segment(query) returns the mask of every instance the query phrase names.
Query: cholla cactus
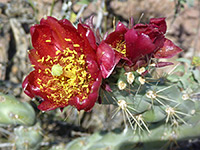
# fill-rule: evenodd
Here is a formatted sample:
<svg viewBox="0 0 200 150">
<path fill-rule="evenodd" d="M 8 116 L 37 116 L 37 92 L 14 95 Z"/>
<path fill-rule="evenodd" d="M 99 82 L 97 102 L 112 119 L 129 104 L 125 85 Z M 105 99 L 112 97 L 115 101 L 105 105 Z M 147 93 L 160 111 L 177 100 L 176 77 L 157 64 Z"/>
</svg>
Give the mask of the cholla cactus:
<svg viewBox="0 0 200 150">
<path fill-rule="evenodd" d="M 18 100 L 13 96 L 0 93 L 0 125 L 27 125 L 29 126 L 34 124 L 35 122 L 35 112 L 31 105 L 30 104 L 26 102 L 22 102 Z"/>
<path fill-rule="evenodd" d="M 29 127 L 20 126 L 14 129 L 15 138 L 14 139 L 14 147 L 18 150 L 38 150 L 40 146 L 41 140 L 42 142 L 43 137 L 40 125 L 39 123 L 38 123 L 33 126 Z"/>
</svg>

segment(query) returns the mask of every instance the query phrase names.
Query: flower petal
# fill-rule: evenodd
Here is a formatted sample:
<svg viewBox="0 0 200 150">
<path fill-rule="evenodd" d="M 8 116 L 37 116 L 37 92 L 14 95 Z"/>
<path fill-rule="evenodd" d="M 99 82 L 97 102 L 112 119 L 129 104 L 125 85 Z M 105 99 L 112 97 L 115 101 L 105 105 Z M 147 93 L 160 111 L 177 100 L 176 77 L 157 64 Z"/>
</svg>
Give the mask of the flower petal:
<svg viewBox="0 0 200 150">
<path fill-rule="evenodd" d="M 80 39 L 79 34 L 75 34 L 77 35 L 77 37 L 75 36 L 69 35 L 77 32 L 75 28 L 67 24 L 64 24 L 65 25 L 65 29 L 58 21 L 58 20 L 52 17 L 48 16 L 47 19 L 41 19 L 40 23 L 41 25 L 45 25 L 48 26 L 51 31 L 52 35 L 52 37 L 55 41 L 54 42 L 58 48 L 59 50 L 63 50 L 67 48 L 68 46 L 69 48 L 69 44 L 70 44 L 72 48 L 72 44 L 71 41 L 73 41 L 74 43 L 78 43 L 73 40 L 77 40 L 75 39 L 78 38 Z M 70 39 L 72 40 L 68 42 L 64 39 Z M 64 22 L 66 23 L 66 21 Z"/>
<path fill-rule="evenodd" d="M 101 73 L 99 71 L 98 76 L 94 82 L 93 83 L 91 87 L 90 93 L 88 97 L 88 98 L 83 100 L 78 97 L 71 98 L 73 99 L 69 101 L 69 105 L 75 106 L 78 110 L 82 110 L 89 111 L 91 110 L 95 103 L 98 99 L 98 95 L 102 79 Z"/>
<path fill-rule="evenodd" d="M 37 69 L 41 68 L 39 69 L 46 68 L 46 65 L 43 63 L 37 60 L 41 59 L 40 55 L 38 55 L 38 52 L 34 49 L 32 49 L 28 51 L 28 53 L 29 59 L 31 63 L 34 67 L 35 68 L 39 68 Z"/>
<path fill-rule="evenodd" d="M 117 31 L 122 32 L 123 32 L 123 33 L 127 31 L 128 29 L 123 23 L 119 22 L 116 27 L 115 33 Z"/>
<path fill-rule="evenodd" d="M 34 31 L 32 37 L 32 44 L 33 46 L 41 57 L 48 55 L 52 56 L 51 57 L 55 56 L 55 53 L 57 50 L 56 46 L 51 42 L 52 38 L 51 30 L 46 26 L 42 25 L 38 26 L 35 26 Z"/>
<path fill-rule="evenodd" d="M 154 51 L 155 47 L 155 46 L 152 41 L 149 37 L 148 35 L 141 33 L 139 36 L 136 30 L 134 29 L 130 29 L 125 35 L 126 44 L 127 48 L 127 57 L 134 62 L 135 61 L 140 57 L 141 57 Z"/>
<path fill-rule="evenodd" d="M 154 57 L 157 58 L 170 58 L 183 51 L 182 50 L 182 49 L 177 46 L 171 41 L 169 39 L 165 39 L 165 40 L 164 44 L 162 48 L 155 52 Z"/>
<path fill-rule="evenodd" d="M 97 48 L 96 40 L 93 32 L 89 27 L 89 26 L 81 24 L 78 24 L 78 32 L 83 36 L 85 37 L 83 38 L 88 40 L 90 45 L 91 45 L 94 50 L 98 49 Z"/>
<path fill-rule="evenodd" d="M 97 50 L 97 60 L 100 66 L 100 70 L 101 68 L 103 78 L 107 78 L 112 72 L 114 69 L 116 65 L 119 61 L 121 59 L 119 55 L 116 55 L 115 51 L 106 43 L 104 42 L 102 42 L 99 46 Z"/>
<path fill-rule="evenodd" d="M 36 81 L 38 75 L 36 70 L 35 70 L 31 72 L 24 80 L 22 84 L 22 88 L 24 89 L 24 93 L 25 93 L 30 97 L 32 98 L 36 96 L 45 97 L 44 94 L 42 94 L 39 88 L 39 86 Z"/>
<path fill-rule="evenodd" d="M 166 23 L 165 18 L 151 18 L 150 21 L 149 25 L 150 24 L 151 25 L 155 25 L 159 30 L 161 32 L 164 34 L 166 33 L 167 27 Z"/>
<path fill-rule="evenodd" d="M 60 107 L 60 106 L 55 103 L 48 100 L 46 100 L 42 101 L 42 102 L 39 106 L 38 104 L 38 109 L 40 109 L 42 111 L 48 111 L 53 110 Z M 62 107 L 61 106 L 61 108 L 62 108 Z"/>
<path fill-rule="evenodd" d="M 74 28 L 74 27 L 70 21 L 66 19 L 61 19 L 63 20 L 59 20 L 58 22 L 63 25 L 70 26 Z"/>
</svg>

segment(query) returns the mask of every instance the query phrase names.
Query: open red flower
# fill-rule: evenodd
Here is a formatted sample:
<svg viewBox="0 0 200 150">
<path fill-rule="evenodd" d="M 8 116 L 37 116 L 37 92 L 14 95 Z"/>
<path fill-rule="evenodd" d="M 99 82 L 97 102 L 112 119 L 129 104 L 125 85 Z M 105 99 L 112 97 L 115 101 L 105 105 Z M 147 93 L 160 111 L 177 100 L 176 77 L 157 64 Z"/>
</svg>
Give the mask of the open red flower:
<svg viewBox="0 0 200 150">
<path fill-rule="evenodd" d="M 178 53 L 182 51 L 180 48 L 173 44 L 169 39 L 165 38 L 166 29 L 167 29 L 165 18 L 151 18 L 149 24 L 137 24 L 130 29 L 128 28 L 120 22 L 118 24 L 115 31 L 109 34 L 106 39 L 101 42 L 97 50 L 97 59 L 101 69 L 103 78 L 107 78 L 112 72 L 115 67 L 121 59 L 124 59 L 129 66 L 135 65 L 139 61 L 144 59 L 147 64 L 151 57 L 158 58 L 168 58 L 172 57 Z"/>
<path fill-rule="evenodd" d="M 101 72 L 97 63 L 96 58 L 96 44 L 94 38 L 91 31 L 82 24 L 79 24 L 77 30 L 67 19 L 59 20 L 52 17 L 47 17 L 46 19 L 42 19 L 39 25 L 32 26 L 30 30 L 32 38 L 32 42 L 34 49 L 29 51 L 29 58 L 34 67 L 35 70 L 30 73 L 25 79 L 22 84 L 24 91 L 28 96 L 32 97 L 41 97 L 42 101 L 38 108 L 43 111 L 52 110 L 56 108 L 63 108 L 69 105 L 75 106 L 78 110 L 82 110 L 89 111 L 93 107 L 95 103 L 98 98 L 98 94 L 101 83 L 102 77 Z M 89 36 L 85 33 L 90 33 Z"/>
</svg>

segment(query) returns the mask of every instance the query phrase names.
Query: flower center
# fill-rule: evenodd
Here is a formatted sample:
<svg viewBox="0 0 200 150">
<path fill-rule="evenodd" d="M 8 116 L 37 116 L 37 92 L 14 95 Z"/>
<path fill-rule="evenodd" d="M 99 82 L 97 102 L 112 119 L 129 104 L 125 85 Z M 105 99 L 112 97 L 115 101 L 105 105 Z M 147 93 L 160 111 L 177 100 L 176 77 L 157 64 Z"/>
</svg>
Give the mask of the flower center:
<svg viewBox="0 0 200 150">
<path fill-rule="evenodd" d="M 58 64 L 55 65 L 54 64 L 51 70 L 51 74 L 54 76 L 59 76 L 63 73 L 63 69 L 62 66 L 61 66 Z"/>
<path fill-rule="evenodd" d="M 117 42 L 115 48 L 114 49 L 125 56 L 126 56 L 126 46 L 125 41 L 119 41 L 121 42 Z"/>
<path fill-rule="evenodd" d="M 41 71 L 40 69 L 38 72 L 42 72 L 47 75 L 45 75 L 38 78 L 37 82 L 40 86 L 40 90 L 46 93 L 47 97 L 51 99 L 59 104 L 62 103 L 67 104 L 69 99 L 73 97 L 79 97 L 80 100 L 83 100 L 87 98 L 90 91 L 90 86 L 93 82 L 93 78 L 92 80 L 91 75 L 87 70 L 87 65 L 85 60 L 86 56 L 83 54 L 79 54 L 74 50 L 68 48 L 63 51 L 58 50 L 56 53 L 56 57 L 52 57 L 48 56 L 37 61 L 45 63 L 46 66 L 48 66 L 47 68 Z"/>
</svg>

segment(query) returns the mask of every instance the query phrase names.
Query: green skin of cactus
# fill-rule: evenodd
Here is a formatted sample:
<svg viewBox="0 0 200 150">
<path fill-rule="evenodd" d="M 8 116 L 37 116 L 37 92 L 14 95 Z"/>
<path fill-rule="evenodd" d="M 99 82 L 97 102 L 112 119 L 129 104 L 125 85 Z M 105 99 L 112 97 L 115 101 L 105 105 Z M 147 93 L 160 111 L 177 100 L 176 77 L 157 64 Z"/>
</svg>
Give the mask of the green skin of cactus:
<svg viewBox="0 0 200 150">
<path fill-rule="evenodd" d="M 194 138 L 199 136 L 200 134 L 200 123 L 199 123 L 197 118 L 199 118 L 200 114 L 190 118 L 189 122 L 193 122 L 193 127 L 186 125 L 182 125 L 177 128 L 173 128 L 172 129 L 170 125 L 164 125 L 164 124 L 158 127 L 151 130 L 151 134 L 146 131 L 141 132 L 143 133 L 137 133 L 139 132 L 133 133 L 133 129 L 125 129 L 125 130 L 121 132 L 117 131 L 109 132 L 99 132 L 95 133 L 92 135 L 87 137 L 83 137 L 76 139 L 72 141 L 66 145 L 65 150 L 77 150 L 75 149 L 84 150 L 120 150 L 124 149 L 129 150 L 137 150 L 144 149 L 149 150 L 158 149 L 170 141 L 172 143 L 176 141 L 189 139 L 190 138 Z M 138 144 L 138 143 L 142 143 L 143 144 Z"/>
<path fill-rule="evenodd" d="M 109 92 L 102 89 L 100 93 L 103 104 L 113 104 L 120 108 L 120 105 L 118 105 L 119 100 L 123 100 L 127 103 L 126 111 L 130 111 L 133 116 L 141 115 L 144 122 L 146 122 L 149 129 L 152 134 L 149 135 L 152 139 L 160 141 L 161 139 L 158 132 L 164 133 L 164 129 L 169 126 L 167 130 L 171 132 L 174 127 L 172 120 L 173 121 L 174 117 L 178 123 L 176 128 L 179 129 L 177 137 L 174 139 L 179 140 L 186 138 L 192 137 L 200 135 L 198 131 L 199 125 L 197 122 L 199 121 L 200 103 L 199 99 L 196 95 L 196 99 L 190 97 L 191 92 L 187 93 L 188 98 L 183 98 L 185 90 L 189 89 L 194 93 L 199 93 L 200 85 L 199 70 L 193 68 L 187 71 L 186 71 L 184 67 L 180 66 L 176 68 L 176 72 L 182 72 L 186 74 L 179 76 L 174 74 L 161 78 L 157 79 L 153 79 L 150 75 L 146 77 L 150 78 L 148 82 L 143 85 L 139 85 L 137 80 L 130 86 L 126 81 L 124 71 L 119 71 L 119 75 L 114 79 L 107 79 L 113 92 Z M 119 90 L 116 83 L 118 84 L 119 80 L 125 82 L 128 86 L 123 90 Z M 167 108 L 173 108 L 174 111 L 176 111 L 176 116 L 171 114 L 167 112 Z M 148 97 L 147 94 L 148 91 L 152 91 L 156 92 L 155 97 Z M 139 75 L 137 73 L 133 72 L 136 79 Z M 146 138 L 142 137 L 140 142 L 144 142 Z M 161 137 L 165 140 L 164 136 Z M 125 111 L 122 108 L 121 111 Z M 160 139 L 156 139 L 157 136 Z M 172 125 L 173 127 L 169 127 Z M 163 131 L 161 132 L 161 128 Z M 156 133 L 155 135 L 152 133 Z"/>
<path fill-rule="evenodd" d="M 183 89 L 187 89 L 188 86 L 192 86 L 194 90 L 199 88 L 199 83 L 194 80 L 190 81 L 189 78 L 191 78 L 191 72 L 186 73 L 175 81 L 181 81 L 178 83 L 173 80 L 169 80 L 165 78 L 153 79 L 151 75 L 147 75 L 148 81 L 143 85 L 139 84 L 137 79 L 131 85 L 126 82 L 126 76 L 125 71 L 126 70 L 122 69 L 117 72 L 117 75 L 112 78 L 108 79 L 107 83 L 108 82 L 113 92 L 109 92 L 105 90 L 100 90 L 100 95 L 102 100 L 102 104 L 113 104 L 120 108 L 119 100 L 124 100 L 127 105 L 127 110 L 135 116 L 138 115 L 142 115 L 144 120 L 151 125 L 151 123 L 158 123 L 162 122 L 165 123 L 165 120 L 169 114 L 167 112 L 167 108 L 172 108 L 179 113 L 180 118 L 183 118 L 187 120 L 189 115 L 197 111 L 195 106 L 197 105 L 198 101 L 195 102 L 189 99 L 183 99 L 183 94 L 181 90 Z M 122 81 L 127 84 L 126 88 L 122 90 L 119 89 L 116 83 L 120 82 L 118 81 Z M 148 97 L 147 95 L 148 91 L 152 91 L 155 93 L 154 97 Z M 194 77 L 199 74 L 199 70 L 193 70 Z M 138 73 L 134 72 L 133 73 L 136 79 L 140 76 Z M 177 69 L 185 69 L 181 67 Z"/>
<path fill-rule="evenodd" d="M 26 102 L 22 102 L 18 100 L 13 96 L 0 93 L 0 125 L 17 125 L 17 124 L 21 125 L 25 125 L 30 126 L 34 124 L 35 122 L 35 112 L 31 105 L 30 104 Z"/>
<path fill-rule="evenodd" d="M 15 148 L 18 150 L 39 150 L 40 146 L 40 142 L 41 143 L 43 138 L 41 128 L 39 123 L 36 124 L 36 125 L 29 127 L 20 126 L 14 129 L 15 138 L 14 140 Z"/>
</svg>

